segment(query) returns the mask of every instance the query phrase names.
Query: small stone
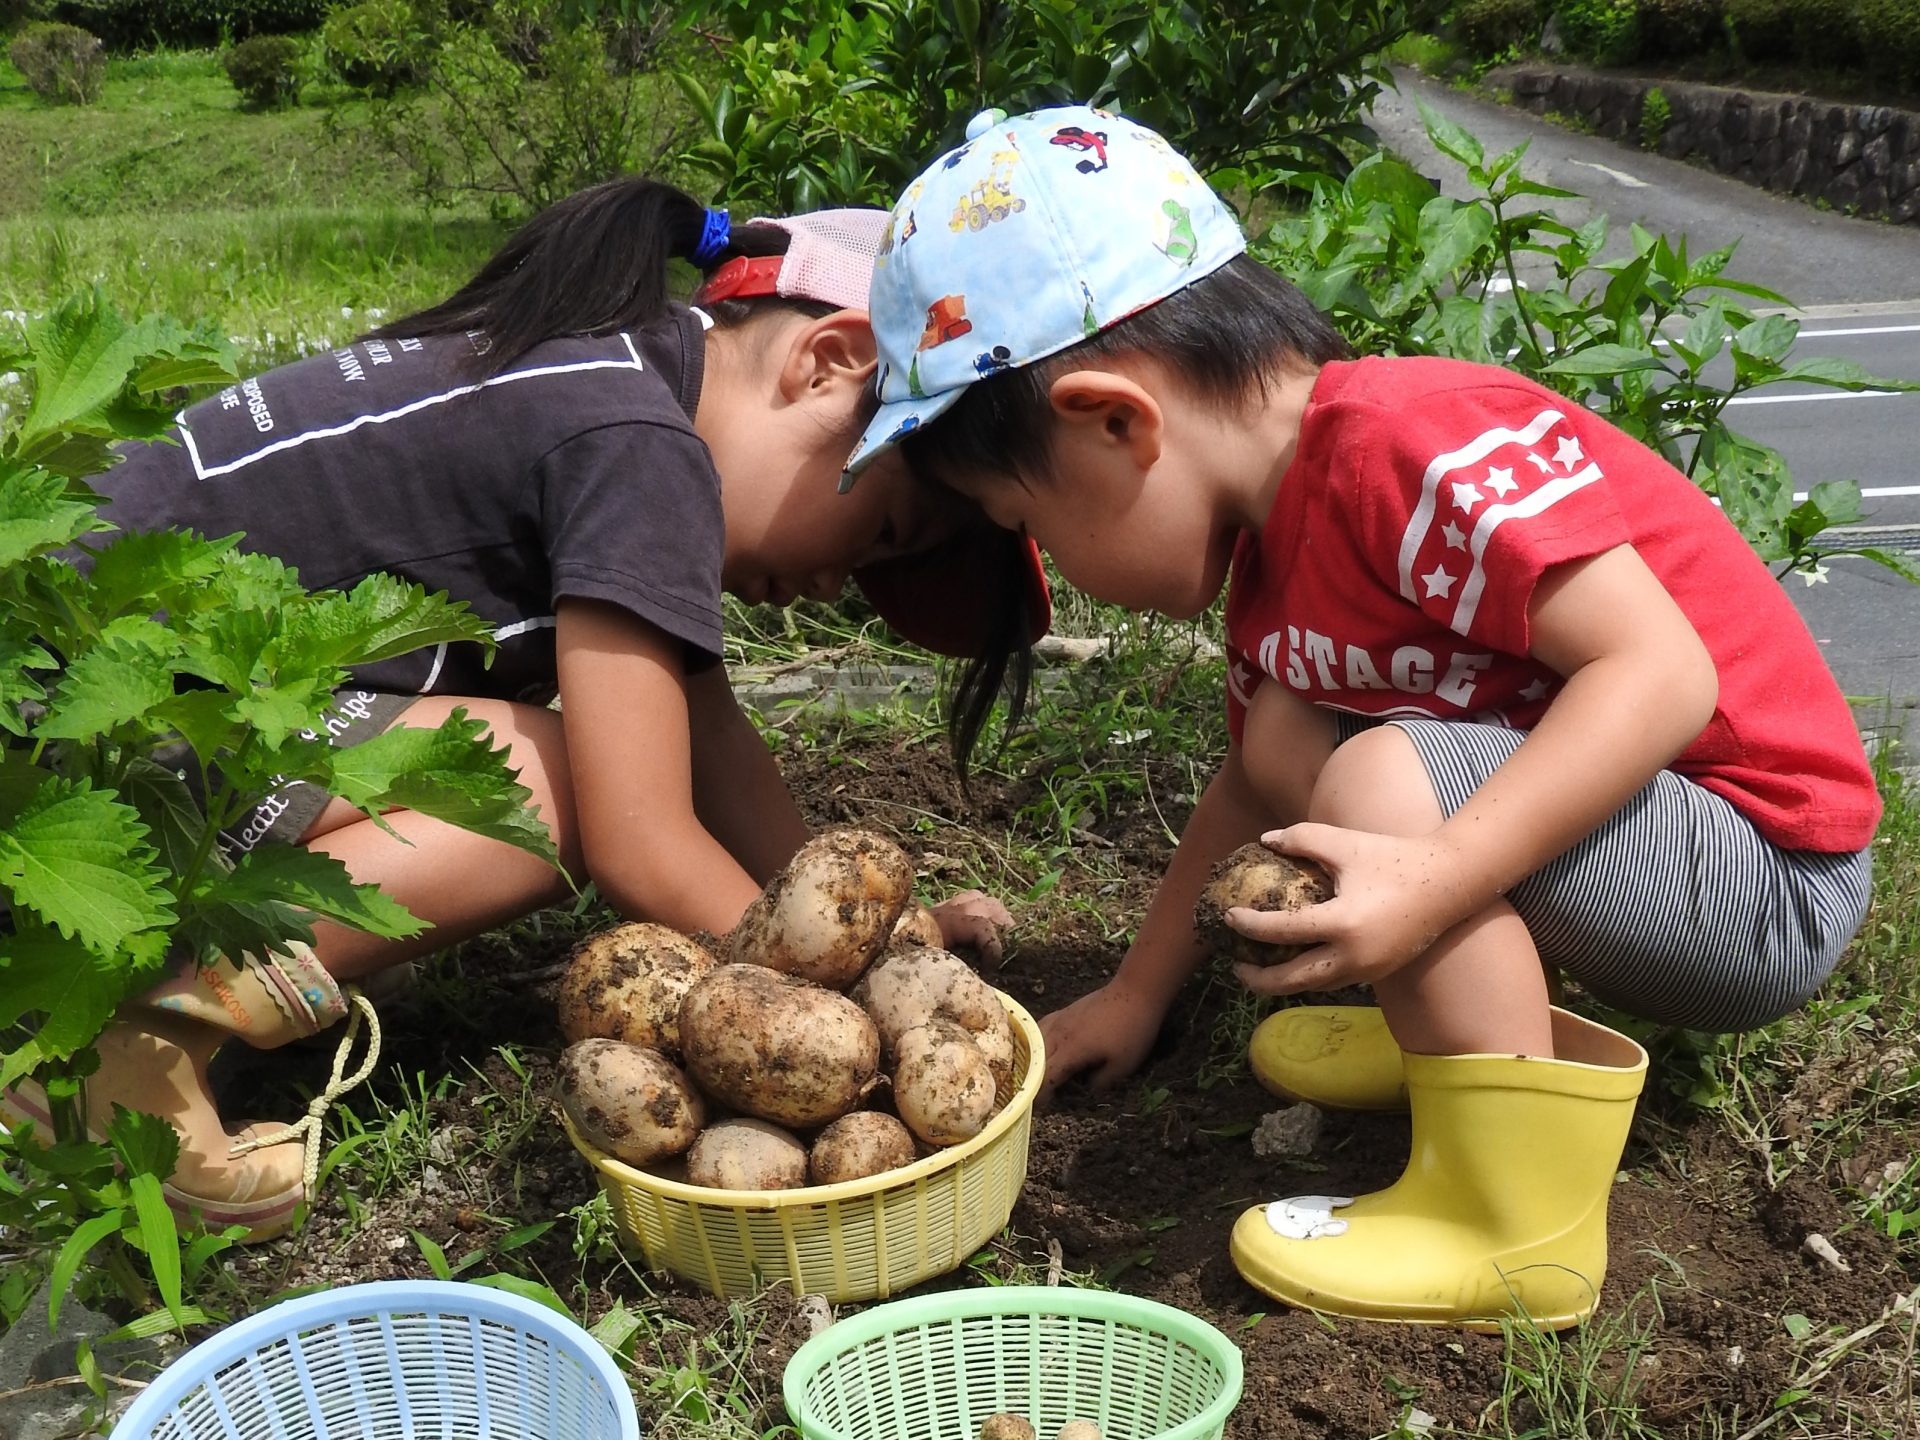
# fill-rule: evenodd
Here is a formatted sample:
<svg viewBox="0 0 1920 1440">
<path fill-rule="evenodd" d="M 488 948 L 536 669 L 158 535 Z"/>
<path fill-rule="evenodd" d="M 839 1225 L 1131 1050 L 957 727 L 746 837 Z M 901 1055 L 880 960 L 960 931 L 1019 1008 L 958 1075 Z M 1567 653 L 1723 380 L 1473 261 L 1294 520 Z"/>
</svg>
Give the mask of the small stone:
<svg viewBox="0 0 1920 1440">
<path fill-rule="evenodd" d="M 1803 1248 L 1809 1253 L 1841 1273 L 1850 1273 L 1851 1266 L 1839 1253 L 1830 1240 L 1816 1232 L 1809 1232 L 1803 1241 Z"/>
<path fill-rule="evenodd" d="M 1324 1121 L 1324 1114 L 1311 1103 L 1303 1102 L 1282 1110 L 1271 1112 L 1261 1119 L 1252 1134 L 1252 1147 L 1257 1157 L 1264 1159 L 1298 1159 L 1310 1155 L 1319 1139 Z"/>
</svg>

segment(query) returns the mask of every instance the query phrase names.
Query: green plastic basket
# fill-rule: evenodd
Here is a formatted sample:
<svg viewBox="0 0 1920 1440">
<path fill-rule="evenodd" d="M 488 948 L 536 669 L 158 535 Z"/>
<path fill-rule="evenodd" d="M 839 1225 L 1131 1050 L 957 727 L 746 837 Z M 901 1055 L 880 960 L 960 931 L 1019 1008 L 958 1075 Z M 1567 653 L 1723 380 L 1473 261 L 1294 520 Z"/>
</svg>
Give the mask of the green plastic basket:
<svg viewBox="0 0 1920 1440">
<path fill-rule="evenodd" d="M 991 1287 L 939 1293 L 880 1305 L 835 1324 L 800 1348 L 786 1368 L 783 1388 L 788 1414 L 806 1440 L 976 1440 L 984 1419 L 1000 1411 L 1025 1416 L 1045 1440 L 1074 1418 L 1094 1421 L 1106 1440 L 1217 1440 L 1242 1391 L 1242 1360 L 1235 1345 L 1211 1325 L 1164 1304 L 1113 1293 L 1049 1287 Z"/>
</svg>

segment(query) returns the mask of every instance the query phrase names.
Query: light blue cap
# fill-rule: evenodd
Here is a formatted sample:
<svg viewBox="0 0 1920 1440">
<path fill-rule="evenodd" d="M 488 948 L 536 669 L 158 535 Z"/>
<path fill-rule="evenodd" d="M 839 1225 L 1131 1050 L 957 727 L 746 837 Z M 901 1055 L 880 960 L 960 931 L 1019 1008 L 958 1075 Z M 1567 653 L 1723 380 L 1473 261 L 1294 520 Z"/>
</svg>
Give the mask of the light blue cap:
<svg viewBox="0 0 1920 1440">
<path fill-rule="evenodd" d="M 943 156 L 907 187 L 882 236 L 868 305 L 878 345 L 880 409 L 848 462 L 843 491 L 857 471 L 902 437 L 950 408 L 969 385 L 991 374 L 1045 358 L 1212 273 L 1245 250 L 1245 238 L 1235 217 L 1182 155 L 1160 136 L 1114 113 L 1070 105 L 1009 118 L 1000 110 L 984 112 L 969 125 L 967 142 Z"/>
</svg>

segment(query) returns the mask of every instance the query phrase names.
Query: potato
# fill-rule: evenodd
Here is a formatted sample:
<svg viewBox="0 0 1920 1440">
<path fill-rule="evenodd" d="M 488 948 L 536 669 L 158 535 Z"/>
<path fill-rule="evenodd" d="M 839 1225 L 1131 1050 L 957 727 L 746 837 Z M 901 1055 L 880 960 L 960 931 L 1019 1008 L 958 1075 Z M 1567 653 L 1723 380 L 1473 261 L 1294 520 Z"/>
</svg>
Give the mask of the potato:
<svg viewBox="0 0 1920 1440">
<path fill-rule="evenodd" d="M 558 987 L 557 1005 L 561 1030 L 571 1043 L 594 1037 L 620 1040 L 658 1050 L 672 1059 L 679 1059 L 678 1012 L 685 995 L 699 977 L 718 963 L 702 945 L 662 925 L 635 922 L 589 937 L 575 949 Z"/>
<path fill-rule="evenodd" d="M 1102 1440 L 1102 1433 L 1096 1424 L 1084 1419 L 1075 1419 L 1063 1426 L 1056 1434 L 1055 1440 Z"/>
<path fill-rule="evenodd" d="M 558 1089 L 561 1105 L 584 1140 L 630 1165 L 640 1166 L 688 1150 L 705 1121 L 705 1104 L 685 1076 L 660 1053 L 615 1040 L 593 1037 L 573 1044 L 562 1054 Z"/>
<path fill-rule="evenodd" d="M 702 1131 L 688 1155 L 687 1178 L 692 1185 L 728 1190 L 759 1191 L 799 1188 L 807 1183 L 807 1149 L 795 1136 L 776 1126 L 754 1119 L 737 1118 L 719 1121 Z"/>
<path fill-rule="evenodd" d="M 941 947 L 944 939 L 937 917 L 931 908 L 921 903 L 913 902 L 903 911 L 890 936 L 889 946 L 916 946 Z"/>
<path fill-rule="evenodd" d="M 815 1185 L 835 1184 L 869 1177 L 913 1163 L 918 1158 L 911 1133 L 896 1117 L 872 1111 L 855 1111 L 828 1125 L 815 1140 L 809 1156 L 809 1176 Z"/>
<path fill-rule="evenodd" d="M 1305 947 L 1270 944 L 1250 939 L 1229 927 L 1225 919 L 1227 910 L 1238 907 L 1267 911 L 1295 911 L 1328 900 L 1336 893 L 1330 877 L 1317 863 L 1280 856 L 1257 842 L 1240 847 L 1215 867 L 1195 909 L 1195 926 L 1201 938 L 1233 960 L 1258 966 L 1282 963 L 1297 956 Z"/>
<path fill-rule="evenodd" d="M 885 947 L 910 898 L 914 872 L 899 847 L 874 834 L 852 830 L 827 833 L 806 843 L 760 897 L 750 905 L 729 939 L 729 960 L 761 965 L 835 989 L 846 989 Z"/>
<path fill-rule="evenodd" d="M 948 1146 L 961 1143 L 978 1135 L 994 1112 L 997 1096 L 992 1068 L 968 1031 L 950 1020 L 936 1019 L 903 1035 L 898 1042 L 898 1064 L 893 1077 L 894 1100 L 902 1120 L 915 1135 L 932 1146 Z"/>
<path fill-rule="evenodd" d="M 951 1020 L 970 1032 L 1001 1080 L 1010 1082 L 1014 1056 L 1012 1026 L 1004 1005 L 989 985 L 960 958 L 936 947 L 906 948 L 886 955 L 860 980 L 852 994 L 874 1020 L 886 1053 L 897 1055 L 899 1037 L 933 1019 Z"/>
<path fill-rule="evenodd" d="M 854 1109 L 875 1080 L 879 1064 L 879 1038 L 872 1021 L 848 998 L 759 965 L 719 965 L 696 982 L 681 1005 L 679 1029 L 688 1071 L 711 1099 L 731 1109 L 798 1130 L 825 1125 Z"/>
<path fill-rule="evenodd" d="M 998 1413 L 988 1417 L 981 1427 L 979 1440 L 1036 1440 L 1036 1433 L 1032 1424 L 1023 1417 L 1007 1413 Z"/>
</svg>

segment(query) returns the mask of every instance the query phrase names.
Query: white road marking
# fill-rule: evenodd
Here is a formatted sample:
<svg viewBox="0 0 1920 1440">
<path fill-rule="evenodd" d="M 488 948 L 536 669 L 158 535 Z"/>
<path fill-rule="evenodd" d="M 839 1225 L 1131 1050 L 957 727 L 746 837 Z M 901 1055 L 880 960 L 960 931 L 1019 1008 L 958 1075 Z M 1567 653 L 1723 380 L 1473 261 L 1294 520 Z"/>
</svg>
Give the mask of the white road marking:
<svg viewBox="0 0 1920 1440">
<path fill-rule="evenodd" d="M 1920 485 L 1863 488 L 1860 492 L 1862 499 L 1892 498 L 1920 496 Z M 1796 503 L 1805 502 L 1809 497 L 1808 492 L 1795 492 L 1794 499 Z"/>
<path fill-rule="evenodd" d="M 1751 395 L 1739 396 L 1727 402 L 1728 407 L 1876 398 L 1893 398 L 1908 392 L 1868 390 L 1859 392 L 1839 391 L 1825 393 L 1782 395 L 1777 396 Z"/>
<path fill-rule="evenodd" d="M 1650 183 L 1639 179 L 1629 174 L 1600 163 L 1576 160 L 1571 163 L 1598 171 L 1619 183 L 1630 188 L 1651 188 Z"/>
<path fill-rule="evenodd" d="M 1920 332 L 1920 325 L 1901 325 L 1893 326 L 1864 327 L 1855 329 L 1803 330 L 1799 332 L 1799 338 L 1803 339 L 1892 334 Z"/>
</svg>

